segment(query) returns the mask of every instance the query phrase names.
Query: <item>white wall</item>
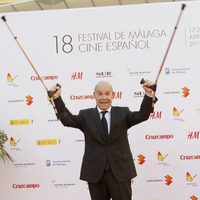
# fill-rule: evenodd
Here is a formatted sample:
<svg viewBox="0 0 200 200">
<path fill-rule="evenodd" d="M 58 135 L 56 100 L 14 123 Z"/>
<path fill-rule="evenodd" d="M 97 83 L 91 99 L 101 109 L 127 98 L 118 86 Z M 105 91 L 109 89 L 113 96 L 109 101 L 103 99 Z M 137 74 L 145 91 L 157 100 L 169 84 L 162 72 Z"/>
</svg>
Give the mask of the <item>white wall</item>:
<svg viewBox="0 0 200 200">
<path fill-rule="evenodd" d="M 129 106 L 133 110 L 138 110 L 144 93 L 140 84 L 141 77 L 154 81 L 158 72 L 181 10 L 181 2 L 167 3 L 80 9 L 16 13 L 6 13 L 7 22 L 25 51 L 42 78 L 48 89 L 58 82 L 62 85 L 62 96 L 67 106 L 74 113 L 78 113 L 79 109 L 96 106 L 92 97 L 93 88 L 97 81 L 104 80 L 111 82 L 116 93 L 113 103 L 117 105 Z M 0 188 L 2 200 L 27 200 L 55 200 L 75 199 L 90 200 L 87 184 L 79 179 L 79 173 L 84 147 L 84 139 L 79 130 L 64 127 L 56 119 L 52 106 L 48 101 L 45 89 L 39 80 L 35 80 L 36 75 L 3 21 L 1 19 L 0 28 L 0 87 L 1 95 L 0 114 L 0 128 L 6 132 L 11 142 L 7 142 L 5 147 L 15 160 L 14 164 L 0 162 Z M 187 4 L 182 16 L 162 72 L 158 82 L 157 96 L 159 100 L 155 107 L 155 112 L 149 120 L 129 130 L 129 139 L 138 174 L 133 183 L 133 200 L 194 200 L 200 198 L 199 186 L 200 182 L 199 171 L 200 167 L 199 134 L 200 130 L 199 73 L 200 60 L 199 56 L 200 48 L 200 1 L 191 2 Z M 29 94 L 33 99 L 30 105 L 26 105 L 26 98 Z M 187 97 L 183 97 L 183 88 L 190 90 Z M 10 81 L 8 74 L 14 79 Z"/>
</svg>

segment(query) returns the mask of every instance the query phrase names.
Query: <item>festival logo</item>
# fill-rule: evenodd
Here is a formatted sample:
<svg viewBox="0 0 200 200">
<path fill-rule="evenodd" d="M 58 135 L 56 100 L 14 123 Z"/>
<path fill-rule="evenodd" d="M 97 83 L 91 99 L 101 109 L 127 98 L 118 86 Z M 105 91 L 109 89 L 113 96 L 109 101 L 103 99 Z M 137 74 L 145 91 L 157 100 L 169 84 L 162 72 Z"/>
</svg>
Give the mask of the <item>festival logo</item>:
<svg viewBox="0 0 200 200">
<path fill-rule="evenodd" d="M 173 114 L 174 120 L 177 120 L 181 122 L 182 121 L 183 123 L 184 119 L 182 118 L 182 114 L 184 110 L 185 109 L 182 109 L 180 110 L 175 107 L 173 107 Z"/>
<path fill-rule="evenodd" d="M 159 152 L 158 151 L 157 156 L 158 161 L 164 161 L 165 159 L 168 155 L 169 154 L 163 155 L 161 154 L 163 153 Z"/>
<path fill-rule="evenodd" d="M 180 110 L 178 110 L 175 106 L 173 109 L 173 116 L 176 118 L 180 117 L 182 112 L 184 111 L 184 109 Z"/>
<path fill-rule="evenodd" d="M 14 76 L 12 74 L 8 73 L 7 76 L 7 82 L 9 83 L 13 83 L 15 80 L 17 76 L 18 75 Z"/>
<path fill-rule="evenodd" d="M 194 186 L 198 186 L 196 182 L 195 181 L 196 176 L 197 178 L 197 174 L 193 175 L 189 172 L 188 173 L 187 171 L 186 176 L 187 185 Z"/>
<path fill-rule="evenodd" d="M 166 156 L 167 158 L 168 154 L 164 155 L 159 151 L 157 154 L 157 159 L 159 163 L 157 164 L 164 166 L 169 166 L 169 165 L 166 161 Z"/>
<path fill-rule="evenodd" d="M 11 150 L 20 151 L 22 150 L 18 147 L 18 143 L 22 140 L 20 139 L 16 140 L 12 137 L 10 137 L 10 142 Z"/>
</svg>

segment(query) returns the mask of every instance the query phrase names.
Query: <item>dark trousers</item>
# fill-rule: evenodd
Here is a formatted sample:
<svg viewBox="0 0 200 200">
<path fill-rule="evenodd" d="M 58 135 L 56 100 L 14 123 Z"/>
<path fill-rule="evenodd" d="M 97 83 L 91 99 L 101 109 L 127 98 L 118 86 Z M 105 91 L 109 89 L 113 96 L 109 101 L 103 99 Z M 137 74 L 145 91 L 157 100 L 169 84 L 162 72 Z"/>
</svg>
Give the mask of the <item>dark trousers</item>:
<svg viewBox="0 0 200 200">
<path fill-rule="evenodd" d="M 109 199 L 116 200 L 131 200 L 132 193 L 131 184 L 131 180 L 126 182 L 121 182 L 117 181 L 113 175 L 111 170 L 109 169 L 110 170 L 105 170 L 104 174 L 99 183 L 87 183 L 89 184 L 89 188 L 90 194 L 92 200 L 111 200 Z"/>
</svg>

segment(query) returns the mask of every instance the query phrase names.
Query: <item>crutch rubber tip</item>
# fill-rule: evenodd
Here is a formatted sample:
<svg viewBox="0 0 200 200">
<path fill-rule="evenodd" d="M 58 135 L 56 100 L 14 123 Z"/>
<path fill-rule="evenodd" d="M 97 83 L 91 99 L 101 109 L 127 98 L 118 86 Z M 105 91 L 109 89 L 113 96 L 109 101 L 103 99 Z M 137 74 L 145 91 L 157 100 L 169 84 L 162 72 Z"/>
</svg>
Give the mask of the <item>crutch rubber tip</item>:
<svg viewBox="0 0 200 200">
<path fill-rule="evenodd" d="M 4 22 L 6 22 L 6 18 L 7 17 L 3 16 L 1 17 Z"/>
<path fill-rule="evenodd" d="M 140 82 L 140 84 L 144 84 L 145 82 L 144 78 L 142 78 Z"/>
<path fill-rule="evenodd" d="M 184 10 L 186 6 L 186 4 L 182 4 L 182 8 L 180 9 Z"/>
</svg>

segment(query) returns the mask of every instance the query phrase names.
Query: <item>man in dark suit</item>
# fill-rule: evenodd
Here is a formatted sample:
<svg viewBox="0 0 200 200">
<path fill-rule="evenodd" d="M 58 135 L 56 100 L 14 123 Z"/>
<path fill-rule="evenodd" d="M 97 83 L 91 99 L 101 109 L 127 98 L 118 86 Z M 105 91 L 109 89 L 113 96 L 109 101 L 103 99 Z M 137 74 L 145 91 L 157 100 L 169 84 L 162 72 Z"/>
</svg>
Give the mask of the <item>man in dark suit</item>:
<svg viewBox="0 0 200 200">
<path fill-rule="evenodd" d="M 76 128 L 80 129 L 83 133 L 85 138 L 85 150 L 82 163 L 80 179 L 88 182 L 90 194 L 92 200 L 117 200 L 131 200 L 132 192 L 131 185 L 131 181 L 136 175 L 136 171 L 128 140 L 127 130 L 131 127 L 148 119 L 150 114 L 153 110 L 152 103 L 153 92 L 150 86 L 153 84 L 149 81 L 146 81 L 143 86 L 145 94 L 139 111 L 130 111 L 128 107 L 122 107 L 112 106 L 113 90 L 111 85 L 108 82 L 102 81 L 96 84 L 93 94 L 96 101 L 96 107 L 80 110 L 78 115 L 73 115 L 66 107 L 60 95 L 61 93 L 61 88 L 57 86 L 53 87 L 51 90 L 56 108 L 58 112 L 58 117 L 64 126 Z"/>
</svg>

